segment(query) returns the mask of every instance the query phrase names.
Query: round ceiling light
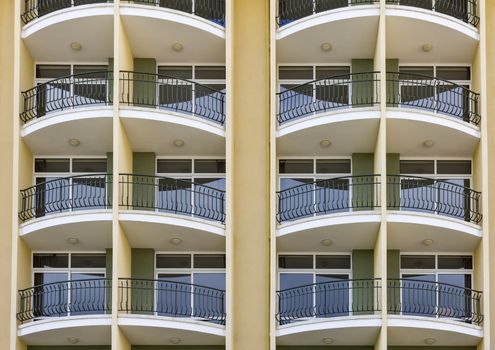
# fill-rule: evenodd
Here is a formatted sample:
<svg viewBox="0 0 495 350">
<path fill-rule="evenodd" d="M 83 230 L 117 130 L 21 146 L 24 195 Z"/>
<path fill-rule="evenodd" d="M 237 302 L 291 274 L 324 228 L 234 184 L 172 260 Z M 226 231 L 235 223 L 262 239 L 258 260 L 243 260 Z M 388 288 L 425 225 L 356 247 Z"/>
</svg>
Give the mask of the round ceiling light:
<svg viewBox="0 0 495 350">
<path fill-rule="evenodd" d="M 334 339 L 329 337 L 325 337 L 327 338 L 323 338 L 322 341 L 324 344 L 329 345 L 334 343 Z"/>
<path fill-rule="evenodd" d="M 333 243 L 333 241 L 329 239 L 325 239 L 321 240 L 320 244 L 323 246 L 326 246 L 327 247 L 332 245 Z"/>
<path fill-rule="evenodd" d="M 432 338 L 425 338 L 424 341 L 425 344 L 430 345 L 434 345 L 432 344 L 436 343 L 436 339 Z"/>
<path fill-rule="evenodd" d="M 72 245 L 75 245 L 79 243 L 79 239 L 78 239 L 74 237 L 71 237 L 67 239 L 67 242 Z"/>
<path fill-rule="evenodd" d="M 68 140 L 69 145 L 73 147 L 78 147 L 80 144 L 81 143 L 80 140 L 73 138 Z"/>
<path fill-rule="evenodd" d="M 428 246 L 430 246 L 435 242 L 431 239 L 425 239 L 422 241 L 423 245 Z"/>
<path fill-rule="evenodd" d="M 171 337 L 170 339 L 169 337 L 169 342 L 173 344 L 179 344 L 182 340 L 181 338 L 177 337 Z"/>
<path fill-rule="evenodd" d="M 68 337 L 67 340 L 70 344 L 76 344 L 80 342 L 80 339 L 76 337 Z"/>
<path fill-rule="evenodd" d="M 184 141 L 180 139 L 177 139 L 173 141 L 174 146 L 179 148 L 184 146 L 185 142 Z"/>
<path fill-rule="evenodd" d="M 422 46 L 422 50 L 425 52 L 428 52 L 432 51 L 433 47 L 434 46 L 430 43 L 426 43 Z"/>
<path fill-rule="evenodd" d="M 176 52 L 181 52 L 183 49 L 183 45 L 181 43 L 177 42 L 173 44 L 172 45 L 172 49 Z"/>
<path fill-rule="evenodd" d="M 184 241 L 180 238 L 175 237 L 173 238 L 172 238 L 168 241 L 172 244 L 175 245 L 179 245 Z"/>
<path fill-rule="evenodd" d="M 423 142 L 423 146 L 427 148 L 430 148 L 434 145 L 434 141 L 432 140 L 426 140 Z"/>
<path fill-rule="evenodd" d="M 327 147 L 331 146 L 331 141 L 327 139 L 322 140 L 320 142 L 320 146 L 324 148 L 329 148 Z"/>
<path fill-rule="evenodd" d="M 327 52 L 331 51 L 332 47 L 333 46 L 329 43 L 327 42 L 320 44 L 320 47 L 323 52 Z"/>
<path fill-rule="evenodd" d="M 70 45 L 71 49 L 75 51 L 80 51 L 82 47 L 80 43 L 78 42 L 72 42 Z"/>
</svg>

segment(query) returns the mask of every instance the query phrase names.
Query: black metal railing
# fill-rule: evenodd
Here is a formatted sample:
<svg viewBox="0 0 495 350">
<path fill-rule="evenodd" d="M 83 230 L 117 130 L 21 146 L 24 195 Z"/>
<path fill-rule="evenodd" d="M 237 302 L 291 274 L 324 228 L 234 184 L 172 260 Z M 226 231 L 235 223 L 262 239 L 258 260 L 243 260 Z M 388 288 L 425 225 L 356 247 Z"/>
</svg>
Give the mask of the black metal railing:
<svg viewBox="0 0 495 350">
<path fill-rule="evenodd" d="M 108 313 L 111 309 L 111 279 L 102 279 L 75 280 L 38 285 L 27 289 L 19 290 L 18 294 L 19 298 L 19 309 L 17 315 L 17 319 L 21 322 L 48 317 L 57 317 Z"/>
<path fill-rule="evenodd" d="M 318 283 L 277 291 L 278 303 L 278 310 L 276 318 L 280 325 L 285 324 L 298 320 L 312 318 L 323 318 L 370 314 L 381 310 L 381 279 L 355 279 L 353 280 L 343 280 L 328 282 Z"/>
<path fill-rule="evenodd" d="M 29 188 L 20 191 L 21 201 L 21 208 L 18 214 L 19 218 L 23 221 L 44 216 L 48 214 L 70 211 L 93 209 L 104 209 L 109 208 L 112 204 L 111 194 L 112 174 L 91 174 L 89 175 L 80 175 L 62 178 L 58 178 L 39 183 Z"/>
<path fill-rule="evenodd" d="M 278 11 L 277 22 L 280 27 L 299 19 L 323 12 L 336 9 L 341 8 L 359 5 L 365 5 L 379 3 L 379 0 L 278 0 Z"/>
<path fill-rule="evenodd" d="M 387 102 L 388 106 L 397 106 L 422 109 L 436 112 L 442 114 L 461 119 L 468 123 L 479 125 L 481 117 L 479 111 L 479 94 L 472 91 L 466 86 L 459 85 L 455 83 L 433 77 L 417 74 L 393 72 L 387 72 Z"/>
<path fill-rule="evenodd" d="M 72 75 L 59 78 L 40 84 L 29 90 L 22 92 L 24 103 L 24 108 L 20 115 L 21 120 L 25 123 L 36 118 L 40 118 L 51 112 L 66 110 L 84 106 L 95 105 L 107 105 L 111 104 L 112 98 L 112 92 L 110 88 L 113 77 L 112 71 L 96 71 Z"/>
<path fill-rule="evenodd" d="M 379 72 L 367 72 L 363 73 L 353 73 L 329 77 L 308 82 L 304 84 L 295 86 L 287 85 L 280 87 L 285 90 L 278 93 L 279 104 L 277 117 L 280 124 L 288 122 L 299 118 L 340 108 L 361 107 L 372 106 L 379 103 L 380 80 L 380 76 Z"/>
<path fill-rule="evenodd" d="M 482 298 L 482 292 L 450 284 L 437 282 L 409 279 L 388 279 L 388 313 L 421 316 L 455 319 L 464 322 L 478 325 L 482 323 L 483 319 L 481 300 Z"/>
<path fill-rule="evenodd" d="M 132 106 L 138 106 L 158 108 L 192 115 L 203 118 L 219 124 L 224 125 L 225 121 L 225 93 L 217 90 L 207 85 L 200 84 L 190 80 L 183 79 L 156 74 L 125 71 L 120 71 L 120 103 Z"/>
<path fill-rule="evenodd" d="M 21 19 L 25 25 L 26 24 L 35 19 L 43 16 L 50 13 L 63 9 L 82 5 L 102 3 L 112 3 L 114 0 L 24 0 L 24 11 L 21 17 Z"/>
<path fill-rule="evenodd" d="M 401 175 L 387 175 L 387 205 L 389 209 L 418 211 L 431 213 L 453 217 L 478 224 L 482 221 L 481 200 L 481 193 L 470 188 L 453 183 L 445 179 L 436 179 L 413 176 Z"/>
<path fill-rule="evenodd" d="M 386 0 L 387 4 L 395 5 L 410 6 L 434 11 L 451 16 L 464 22 L 472 25 L 478 27 L 480 19 L 477 13 L 477 0 L 464 0 L 460 1 L 450 0 Z"/>
<path fill-rule="evenodd" d="M 176 214 L 194 216 L 223 223 L 225 220 L 225 191 L 188 180 L 184 180 L 164 177 L 132 174 L 119 174 L 119 184 L 120 192 L 119 205 L 125 209 L 154 210 Z"/>
<path fill-rule="evenodd" d="M 354 210 L 370 210 L 380 205 L 380 175 L 364 175 L 362 176 L 351 176 L 320 180 L 314 181 L 277 192 L 278 194 L 278 210 L 277 219 L 279 223 L 298 219 L 310 216 Z"/>
<path fill-rule="evenodd" d="M 142 314 L 151 314 L 161 316 L 189 318 L 197 318 L 221 324 L 225 324 L 225 291 L 217 289 L 193 284 L 162 280 L 139 279 L 119 278 L 118 304 L 120 312 Z"/>
<path fill-rule="evenodd" d="M 123 0 L 120 2 L 125 2 L 162 7 L 195 15 L 204 18 L 221 26 L 225 27 L 225 0 Z"/>
</svg>

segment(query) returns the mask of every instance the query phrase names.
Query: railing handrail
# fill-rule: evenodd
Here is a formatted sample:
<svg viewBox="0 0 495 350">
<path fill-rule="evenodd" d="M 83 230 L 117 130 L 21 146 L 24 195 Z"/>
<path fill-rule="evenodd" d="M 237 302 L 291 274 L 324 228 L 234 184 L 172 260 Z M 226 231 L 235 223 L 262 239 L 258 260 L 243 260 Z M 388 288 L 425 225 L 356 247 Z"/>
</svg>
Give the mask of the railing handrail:
<svg viewBox="0 0 495 350">
<path fill-rule="evenodd" d="M 473 292 L 482 295 L 483 291 L 473 289 L 454 285 L 454 284 L 447 283 L 435 281 L 430 281 L 418 279 L 393 278 L 387 278 L 387 281 L 390 282 L 398 281 L 401 282 L 403 281 L 408 282 L 414 282 L 430 284 L 451 287 L 458 289 L 465 290 L 463 291 Z M 402 285 L 400 288 L 404 288 Z"/>
<path fill-rule="evenodd" d="M 301 87 L 310 85 L 321 81 L 339 79 L 344 79 L 341 77 L 350 77 L 347 79 L 349 84 L 366 82 L 366 80 L 357 81 L 353 81 L 351 80 L 352 76 L 364 75 L 371 74 L 377 74 L 381 72 L 377 71 L 370 71 L 368 72 L 359 72 L 335 75 L 336 76 L 330 76 L 322 78 L 315 79 L 295 86 L 287 89 L 281 92 L 277 92 L 277 95 L 282 95 L 285 93 L 296 90 Z M 374 79 L 370 79 L 369 81 L 375 81 Z M 379 81 L 379 76 L 378 79 Z"/>
<path fill-rule="evenodd" d="M 314 180 L 314 181 L 299 185 L 295 186 L 282 190 L 277 191 L 276 193 L 279 194 L 292 190 L 310 185 L 312 185 L 326 182 L 330 181 L 334 181 L 346 179 L 359 178 L 364 178 L 379 177 L 382 175 L 378 174 L 371 174 L 369 175 L 353 175 L 337 177 L 333 178 L 323 179 Z"/>
<path fill-rule="evenodd" d="M 25 189 L 21 189 L 20 191 L 21 195 L 24 193 L 37 188 L 37 187 L 51 183 L 54 183 L 58 181 L 63 180 L 77 178 L 99 177 L 106 176 L 112 176 L 112 173 L 91 173 L 87 174 L 81 174 L 64 177 L 61 177 L 54 179 L 38 183 L 38 184 L 32 186 Z"/>
<path fill-rule="evenodd" d="M 381 281 L 381 278 L 362 278 L 360 279 L 346 279 L 333 281 L 314 283 L 285 289 L 276 291 L 277 294 L 294 290 L 311 287 L 321 285 L 328 285 L 340 283 L 346 282 L 345 283 L 366 281 Z"/>
<path fill-rule="evenodd" d="M 153 76 L 157 77 L 161 79 L 168 79 L 182 81 L 189 84 L 194 85 L 201 86 L 201 87 L 210 91 L 214 93 L 218 93 L 219 94 L 223 97 L 227 94 L 223 92 L 210 87 L 204 84 L 196 82 L 196 81 L 189 79 L 182 78 L 165 75 L 156 73 L 151 73 L 136 71 L 121 70 L 120 73 L 127 73 L 143 75 Z M 151 82 L 149 81 L 132 78 L 128 80 L 143 82 Z"/>
<path fill-rule="evenodd" d="M 38 12 L 38 8 L 31 7 L 27 6 L 28 2 L 35 4 L 38 2 L 34 0 L 28 1 L 30 0 L 25 0 L 25 7 L 24 11 L 21 15 L 21 19 L 24 24 L 26 24 L 36 19 L 41 17 Z M 70 6 L 67 6 L 61 7 L 47 13 L 51 13 L 62 9 L 76 7 L 86 5 L 92 5 L 96 3 L 100 4 L 101 3 L 113 3 L 113 0 L 98 0 L 93 3 L 74 5 L 72 2 Z"/>
<path fill-rule="evenodd" d="M 135 278 L 131 278 L 133 277 L 127 278 L 119 277 L 118 280 L 121 281 L 129 281 L 150 282 L 158 282 L 174 284 L 185 286 L 189 286 L 199 288 L 201 288 L 214 291 L 219 292 L 224 294 L 227 291 L 216 288 L 206 286 L 198 284 L 182 282 L 167 280 L 153 279 Z"/>
<path fill-rule="evenodd" d="M 433 181 L 436 183 L 443 183 L 447 185 L 468 190 L 473 193 L 477 194 L 481 194 L 481 192 L 473 189 L 469 187 L 460 185 L 453 183 L 447 181 L 450 179 L 440 179 L 436 178 L 424 177 L 412 175 L 411 176 L 406 174 L 387 174 L 387 177 L 394 177 L 415 180 L 413 179 L 422 180 L 428 180 Z"/>
<path fill-rule="evenodd" d="M 427 75 L 422 74 L 405 72 L 395 71 L 388 71 L 386 72 L 387 76 L 387 81 L 399 81 L 399 82 L 404 80 L 423 81 L 437 81 L 446 83 L 440 85 L 449 85 L 457 87 L 462 89 L 478 97 L 481 95 L 463 86 L 448 80 Z M 409 76 L 421 78 L 428 78 L 426 79 L 402 79 L 401 80 L 400 75 L 404 75 Z M 398 80 L 389 80 L 388 75 L 389 74 L 395 74 L 399 76 Z"/>
<path fill-rule="evenodd" d="M 89 77 L 89 78 L 97 80 L 98 79 L 105 80 L 110 81 L 108 80 L 113 80 L 112 70 L 103 70 L 99 71 L 93 71 L 74 74 L 71 74 L 60 77 L 38 84 L 32 88 L 31 88 L 20 93 L 24 96 L 33 91 L 40 88 L 42 86 L 46 86 L 62 80 L 75 78 L 87 75 L 97 74 L 101 74 L 103 73 L 108 74 L 107 78 L 101 77 Z M 70 82 L 73 83 L 75 82 Z"/>
<path fill-rule="evenodd" d="M 177 183 L 190 184 L 196 186 L 200 186 L 207 189 L 224 194 L 226 193 L 226 191 L 218 189 L 215 188 L 207 185 L 201 184 L 191 180 L 183 179 L 179 179 L 171 177 L 168 177 L 156 175 L 149 175 L 130 173 L 119 173 L 119 176 L 124 176 L 143 177 L 157 179 L 173 180 L 174 181 L 179 182 Z M 120 178 L 119 181 L 120 183 Z"/>
<path fill-rule="evenodd" d="M 55 285 L 61 285 L 73 283 L 85 282 L 106 281 L 110 281 L 113 279 L 109 278 L 90 278 L 92 279 L 73 280 L 69 280 L 54 282 L 36 285 L 28 288 L 20 289 L 18 291 L 19 294 L 28 291 L 43 287 Z"/>
</svg>

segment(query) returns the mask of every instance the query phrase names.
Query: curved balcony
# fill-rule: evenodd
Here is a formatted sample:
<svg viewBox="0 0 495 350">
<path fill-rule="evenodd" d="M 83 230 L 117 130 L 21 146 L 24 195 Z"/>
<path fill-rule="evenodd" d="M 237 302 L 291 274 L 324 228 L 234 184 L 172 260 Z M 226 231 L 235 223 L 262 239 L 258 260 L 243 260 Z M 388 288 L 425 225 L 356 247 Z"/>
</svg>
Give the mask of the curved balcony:
<svg viewBox="0 0 495 350">
<path fill-rule="evenodd" d="M 74 152 L 74 148 L 67 144 L 67 138 L 76 138 L 82 140 L 80 150 L 84 154 L 99 154 L 111 148 L 112 116 L 112 89 L 113 73 L 109 71 L 96 71 L 67 76 L 49 81 L 38 85 L 29 90 L 22 92 L 23 100 L 23 110 L 20 114 L 20 119 L 24 124 L 21 133 L 26 143 L 35 153 L 54 154 Z"/>
<path fill-rule="evenodd" d="M 24 12 L 21 16 L 23 23 L 26 24 L 36 19 L 56 11 L 69 8 L 78 6 L 91 4 L 112 3 L 112 0 L 54 0 L 48 1 L 30 0 L 26 0 L 25 3 Z"/>
<path fill-rule="evenodd" d="M 120 93 L 121 115 L 130 142 L 133 148 L 153 150 L 157 153 L 166 154 L 177 154 L 177 147 L 173 147 L 173 140 L 180 139 L 185 141 L 185 146 L 179 150 L 191 154 L 223 154 L 225 147 L 225 93 L 207 85 L 203 85 L 189 80 L 155 74 L 123 71 L 120 74 Z"/>
<path fill-rule="evenodd" d="M 278 93 L 278 107 L 277 118 L 279 125 L 277 144 L 281 155 L 314 155 L 323 152 L 316 142 L 313 146 L 311 140 L 331 139 L 334 144 L 330 151 L 339 154 L 344 154 L 366 150 L 372 152 L 374 148 L 380 115 L 379 108 L 380 72 L 364 72 L 328 77 L 319 79 L 300 85 L 291 87 Z M 344 132 L 350 128 L 356 131 L 352 141 Z M 328 157 L 329 150 L 325 149 L 325 153 Z"/>
<path fill-rule="evenodd" d="M 181 247 L 204 250 L 224 249 L 225 239 L 225 191 L 192 181 L 155 176 L 131 174 L 119 174 L 119 193 L 120 219 L 130 242 L 133 247 L 155 246 L 160 245 L 175 237 L 179 237 L 182 241 Z M 160 246 L 161 249 L 170 249 L 170 247 Z"/>
<path fill-rule="evenodd" d="M 330 337 L 335 340 L 333 345 L 364 345 L 373 344 L 381 326 L 381 321 L 379 313 L 381 309 L 381 279 L 354 279 L 319 283 L 283 290 L 277 292 L 278 302 L 278 310 L 276 316 L 279 327 L 277 334 L 277 345 L 318 345 L 322 338 Z M 350 332 L 354 332 L 354 336 L 349 338 Z"/>
<path fill-rule="evenodd" d="M 182 345 L 219 345 L 224 344 L 225 330 L 225 291 L 218 289 L 187 283 L 183 283 L 161 279 L 156 280 L 125 278 L 120 278 L 118 291 L 119 305 L 119 324 L 130 341 L 139 345 L 146 339 L 146 345 L 163 345 L 163 339 L 174 337 L 179 337 Z"/>
<path fill-rule="evenodd" d="M 277 245 L 285 251 L 300 251 L 305 248 L 314 249 L 315 241 L 319 242 L 324 239 L 331 239 L 341 250 L 345 247 L 352 248 L 358 240 L 361 248 L 373 247 L 381 216 L 374 210 L 380 206 L 380 175 L 364 175 L 343 177 L 320 180 L 290 188 L 277 192 L 278 198 L 278 208 L 277 219 L 279 223 Z"/>
</svg>

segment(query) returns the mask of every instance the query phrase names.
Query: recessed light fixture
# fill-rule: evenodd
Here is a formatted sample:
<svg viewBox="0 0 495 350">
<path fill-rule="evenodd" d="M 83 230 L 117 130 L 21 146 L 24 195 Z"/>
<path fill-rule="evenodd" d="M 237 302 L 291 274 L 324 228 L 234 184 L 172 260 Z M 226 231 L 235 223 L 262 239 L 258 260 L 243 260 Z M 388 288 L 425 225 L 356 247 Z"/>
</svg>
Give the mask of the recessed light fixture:
<svg viewBox="0 0 495 350">
<path fill-rule="evenodd" d="M 71 237 L 67 239 L 67 242 L 72 245 L 75 245 L 79 243 L 79 239 L 78 239 L 75 237 Z"/>
<path fill-rule="evenodd" d="M 331 141 L 327 139 L 322 140 L 320 142 L 320 146 L 324 148 L 326 148 L 330 146 L 331 145 Z"/>
<path fill-rule="evenodd" d="M 177 42 L 171 45 L 172 49 L 176 52 L 181 52 L 183 49 L 183 45 L 181 43 Z"/>
<path fill-rule="evenodd" d="M 432 338 L 425 338 L 424 341 L 425 344 L 430 345 L 434 345 L 432 344 L 436 343 L 436 339 Z"/>
<path fill-rule="evenodd" d="M 173 344 L 179 344 L 182 340 L 181 338 L 177 337 L 171 337 L 170 339 L 169 337 L 169 342 Z"/>
<path fill-rule="evenodd" d="M 80 342 L 80 339 L 76 337 L 68 337 L 67 340 L 70 344 L 76 344 Z"/>
<path fill-rule="evenodd" d="M 179 245 L 184 241 L 180 238 L 175 237 L 173 238 L 172 238 L 168 241 L 172 244 L 175 245 Z"/>
<path fill-rule="evenodd" d="M 70 45 L 71 49 L 75 51 L 80 51 L 82 47 L 80 43 L 78 42 L 72 42 Z"/>
<path fill-rule="evenodd" d="M 323 52 L 327 52 L 331 51 L 332 47 L 333 46 L 329 43 L 327 42 L 320 44 L 320 47 Z"/>
<path fill-rule="evenodd" d="M 425 239 L 422 241 L 423 245 L 428 246 L 430 246 L 435 242 L 431 239 Z"/>
<path fill-rule="evenodd" d="M 179 148 L 184 146 L 185 142 L 184 141 L 180 139 L 177 139 L 173 141 L 174 146 Z"/>
<path fill-rule="evenodd" d="M 69 139 L 68 141 L 69 145 L 73 146 L 74 147 L 78 147 L 80 144 L 80 140 L 73 138 L 74 139 Z"/>
<path fill-rule="evenodd" d="M 432 51 L 433 47 L 434 46 L 430 43 L 424 43 L 426 44 L 422 45 L 422 49 L 424 52 L 428 52 Z"/>
<path fill-rule="evenodd" d="M 334 343 L 334 339 L 329 337 L 326 337 L 322 339 L 322 342 L 327 345 L 333 344 Z"/>
<path fill-rule="evenodd" d="M 332 245 L 333 243 L 333 241 L 329 239 L 325 239 L 321 240 L 320 244 L 327 247 Z"/>
<path fill-rule="evenodd" d="M 430 148 L 434 145 L 434 141 L 432 140 L 426 140 L 423 142 L 423 146 L 427 148 Z"/>
</svg>

